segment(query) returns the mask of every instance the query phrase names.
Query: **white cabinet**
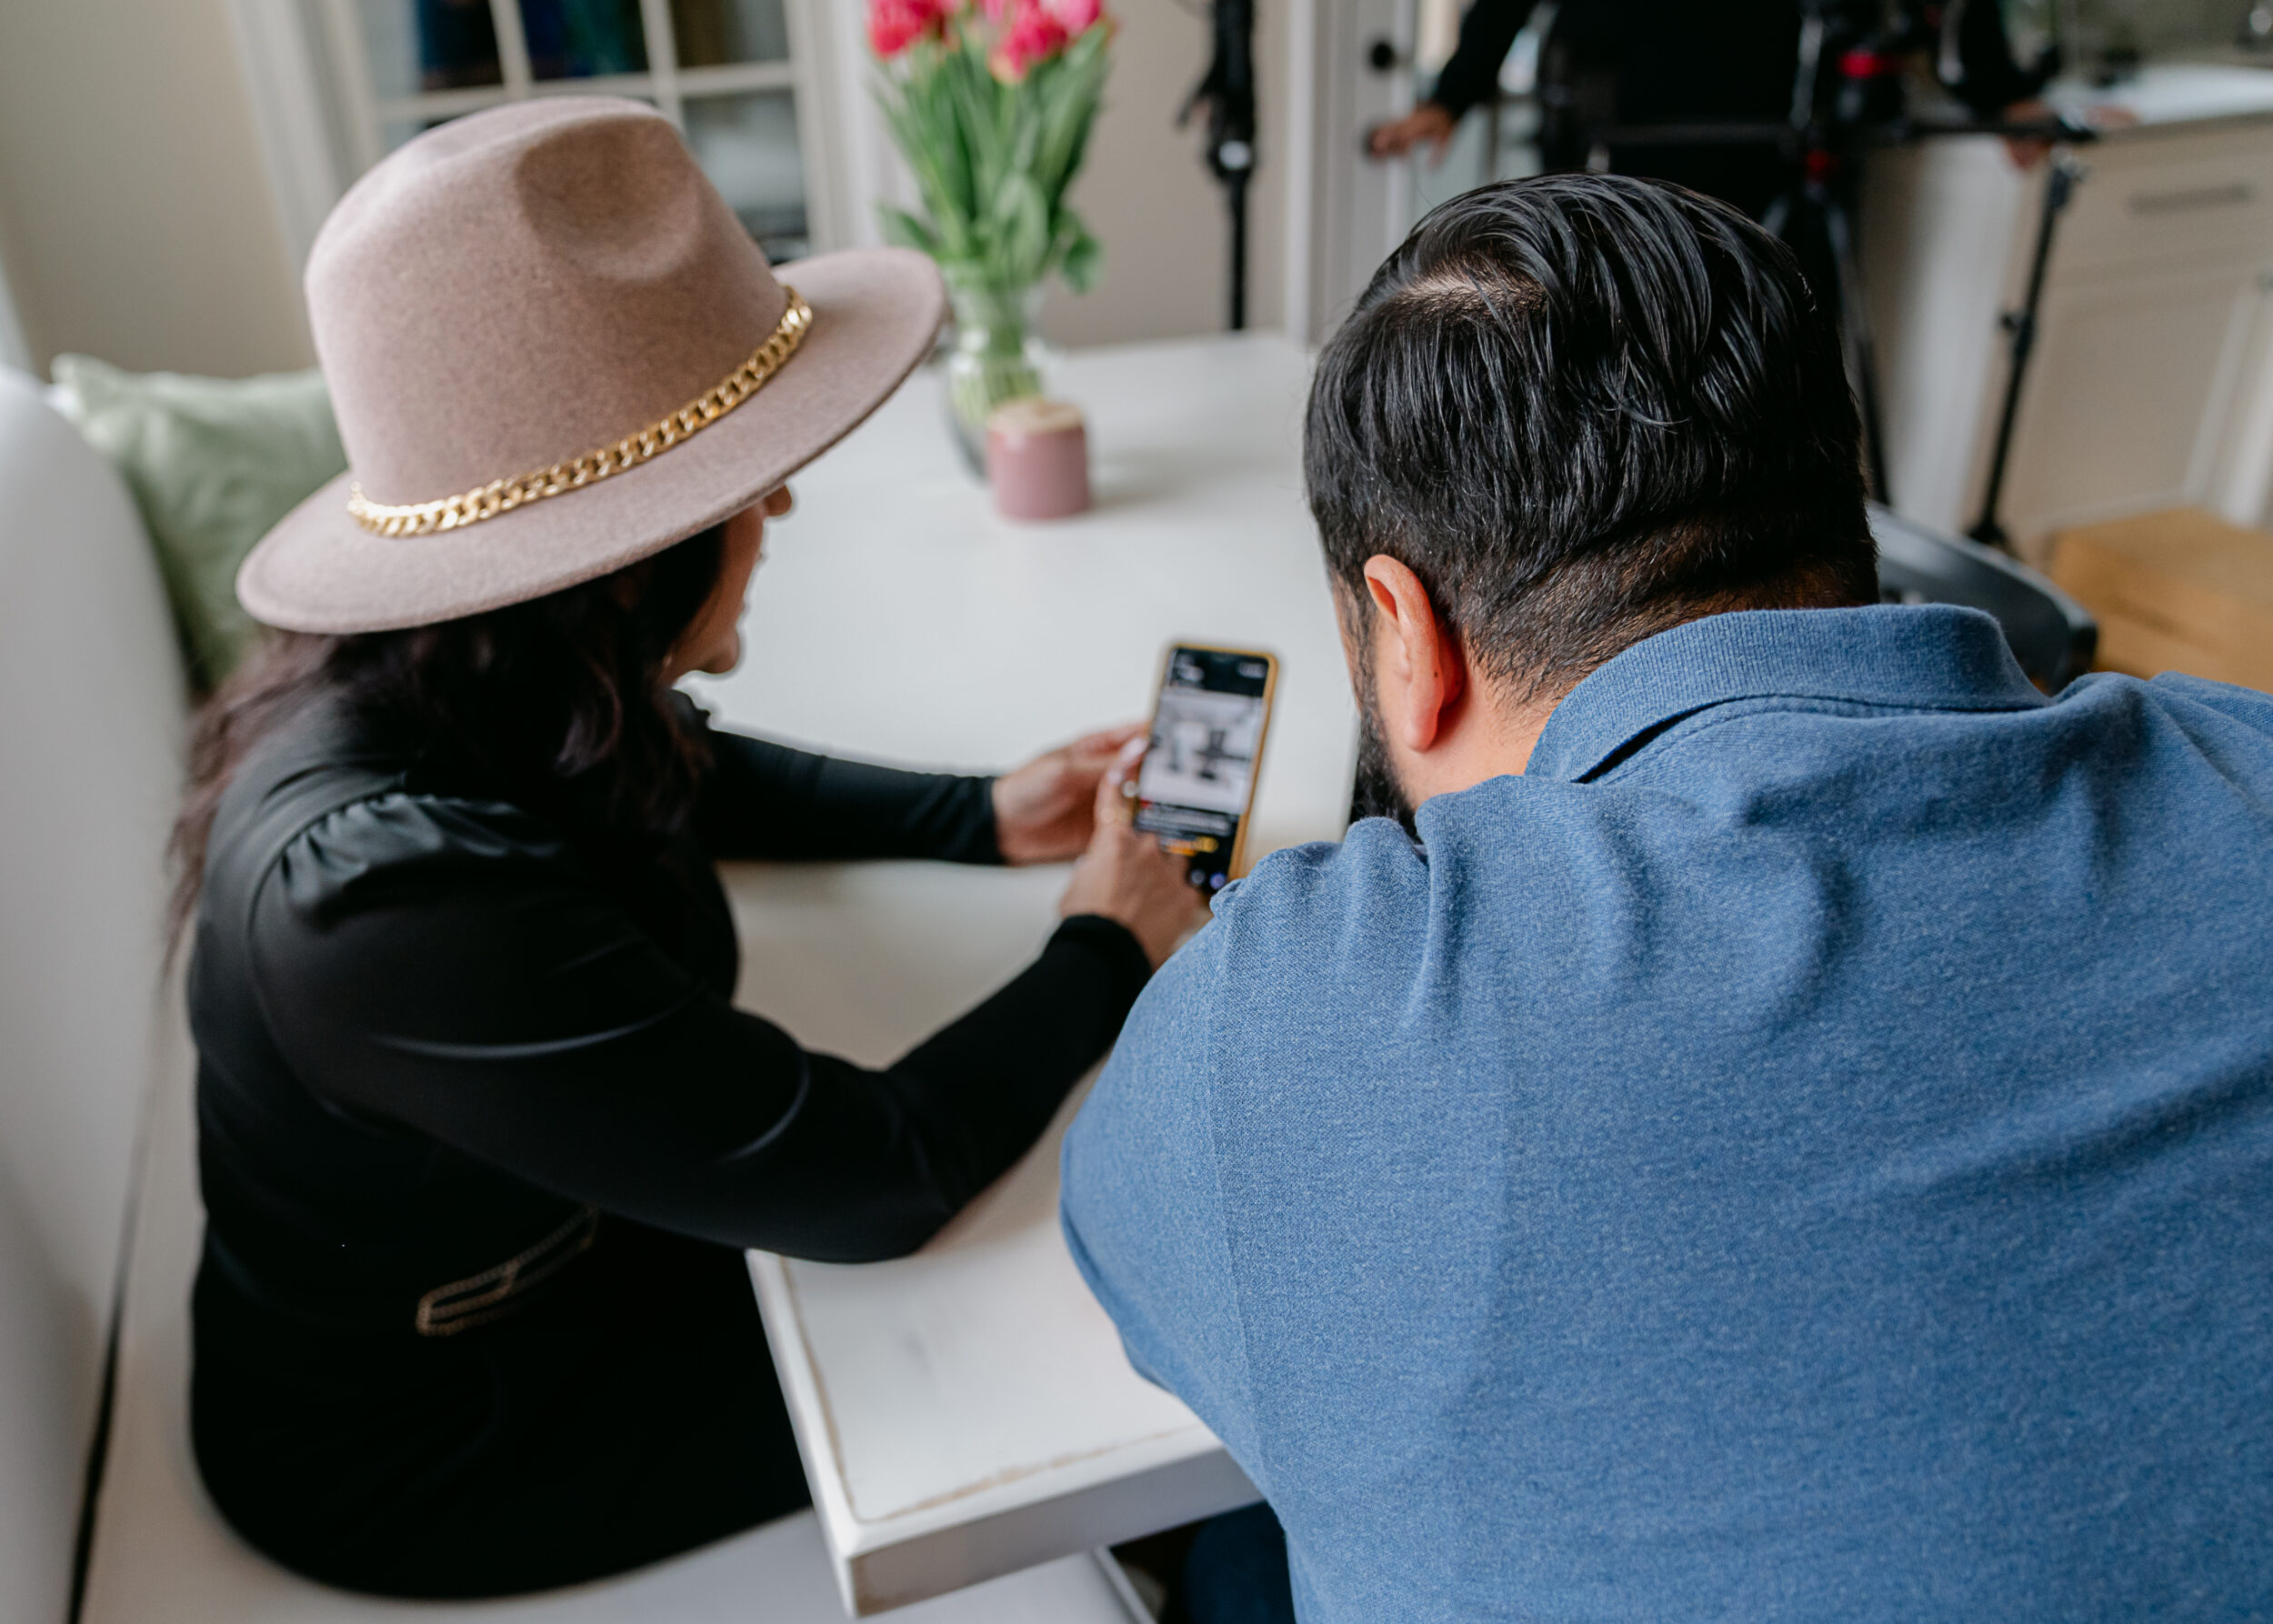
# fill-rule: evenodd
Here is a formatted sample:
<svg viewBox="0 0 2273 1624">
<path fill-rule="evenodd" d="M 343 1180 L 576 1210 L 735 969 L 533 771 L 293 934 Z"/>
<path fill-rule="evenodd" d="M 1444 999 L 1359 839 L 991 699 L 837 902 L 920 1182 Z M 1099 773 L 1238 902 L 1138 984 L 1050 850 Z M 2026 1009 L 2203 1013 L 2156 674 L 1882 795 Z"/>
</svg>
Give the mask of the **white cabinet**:
<svg viewBox="0 0 2273 1624">
<path fill-rule="evenodd" d="M 2268 356 L 2259 330 L 2268 296 L 2256 266 L 2216 266 L 2067 278 L 2047 295 L 2040 368 L 2027 386 L 2006 493 L 2014 534 L 2026 536 L 2122 513 L 2186 505 L 2208 506 L 2240 522 L 2258 523 L 2266 510 L 2263 479 L 2235 479 L 2224 454 L 2235 396 L 2246 373 L 2266 374 Z"/>
<path fill-rule="evenodd" d="M 2230 85 L 2220 118 L 2188 118 L 2169 78 L 2208 71 L 2170 69 L 2148 80 L 2159 117 L 2080 149 L 2088 171 L 2060 222 L 2006 486 L 2002 518 L 2023 555 L 2037 556 L 2049 533 L 2069 525 L 2183 504 L 2208 506 L 2238 524 L 2266 524 L 2273 491 L 2273 75 L 2228 69 L 2263 95 L 2265 113 L 2234 115 Z M 1898 508 L 1920 521 L 1963 530 L 1977 517 L 2008 365 L 1999 314 L 2019 304 L 2032 252 L 2046 172 L 2019 173 L 1996 141 L 1967 137 L 1875 156 L 1864 203 L 1866 266 L 1881 355 L 1889 481 Z"/>
</svg>

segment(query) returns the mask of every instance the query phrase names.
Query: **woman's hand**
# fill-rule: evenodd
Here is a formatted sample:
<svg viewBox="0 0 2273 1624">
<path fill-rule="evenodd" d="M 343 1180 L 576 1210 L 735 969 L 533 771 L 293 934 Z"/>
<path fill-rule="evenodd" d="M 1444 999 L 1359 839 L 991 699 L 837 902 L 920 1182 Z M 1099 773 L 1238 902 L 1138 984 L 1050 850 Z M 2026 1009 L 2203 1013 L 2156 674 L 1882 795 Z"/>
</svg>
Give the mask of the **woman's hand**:
<svg viewBox="0 0 2273 1624">
<path fill-rule="evenodd" d="M 998 847 L 1006 863 L 1031 864 L 1063 860 L 1079 856 L 1090 842 L 1100 779 L 1126 748 L 1146 734 L 1145 724 L 1136 723 L 1089 735 L 1044 755 L 996 780 L 992 790 Z"/>
<path fill-rule="evenodd" d="M 1102 776 L 1095 791 L 1093 836 L 1058 906 L 1061 917 L 1092 913 L 1111 918 L 1129 928 L 1157 970 L 1184 939 L 1209 919 L 1208 907 L 1188 879 L 1186 863 L 1163 850 L 1156 836 L 1134 828 L 1124 787 L 1142 751 L 1141 737 L 1131 741 Z"/>
</svg>

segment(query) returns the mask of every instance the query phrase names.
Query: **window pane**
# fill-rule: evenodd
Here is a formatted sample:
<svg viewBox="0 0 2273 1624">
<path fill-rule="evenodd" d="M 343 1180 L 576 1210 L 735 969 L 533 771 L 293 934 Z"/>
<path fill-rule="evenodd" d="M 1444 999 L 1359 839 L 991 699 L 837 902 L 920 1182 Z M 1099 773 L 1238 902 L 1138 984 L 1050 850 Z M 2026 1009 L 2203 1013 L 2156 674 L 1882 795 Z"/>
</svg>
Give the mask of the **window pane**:
<svg viewBox="0 0 2273 1624">
<path fill-rule="evenodd" d="M 521 13 L 533 77 L 541 81 L 646 72 L 648 61 L 637 0 L 521 0 Z"/>
<path fill-rule="evenodd" d="M 690 98 L 683 105 L 687 137 L 696 159 L 772 262 L 802 257 L 807 250 L 805 181 L 791 92 L 776 91 Z"/>
<path fill-rule="evenodd" d="M 502 84 L 500 60 L 488 0 L 360 0 L 359 9 L 374 94 L 382 98 L 397 98 L 429 90 Z"/>
<path fill-rule="evenodd" d="M 786 60 L 789 51 L 782 0 L 671 0 L 671 12 L 679 63 L 684 67 L 713 66 L 736 63 Z"/>
</svg>

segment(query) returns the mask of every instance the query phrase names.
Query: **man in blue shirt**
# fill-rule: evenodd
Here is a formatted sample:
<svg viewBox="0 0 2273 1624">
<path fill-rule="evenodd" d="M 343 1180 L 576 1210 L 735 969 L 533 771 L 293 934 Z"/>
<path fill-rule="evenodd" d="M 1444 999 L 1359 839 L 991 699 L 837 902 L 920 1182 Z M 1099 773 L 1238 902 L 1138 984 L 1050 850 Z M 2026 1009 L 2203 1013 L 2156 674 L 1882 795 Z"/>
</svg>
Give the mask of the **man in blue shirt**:
<svg viewBox="0 0 2273 1624">
<path fill-rule="evenodd" d="M 1319 362 L 1307 425 L 1307 476 L 1374 755 L 1417 814 L 1264 860 L 1146 992 L 1065 1147 L 1065 1228 L 1138 1368 L 1195 1407 L 1277 1510 L 1304 1621 L 2245 1619 L 2273 1613 L 2273 697 L 2185 677 L 2088 677 L 2050 699 L 2026 682 L 1989 618 L 1953 606 L 1877 606 L 1850 405 L 1835 343 L 1783 250 L 1723 206 L 1637 180 L 1571 175 L 1486 188 L 1435 212 L 1384 267 Z"/>
</svg>

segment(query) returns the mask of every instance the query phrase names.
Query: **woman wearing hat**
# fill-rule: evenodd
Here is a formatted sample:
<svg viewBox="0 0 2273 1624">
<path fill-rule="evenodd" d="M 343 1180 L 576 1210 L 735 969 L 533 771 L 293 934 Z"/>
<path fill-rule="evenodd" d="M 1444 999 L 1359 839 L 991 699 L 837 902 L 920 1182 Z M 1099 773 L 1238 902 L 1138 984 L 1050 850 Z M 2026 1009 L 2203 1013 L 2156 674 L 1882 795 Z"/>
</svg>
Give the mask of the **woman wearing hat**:
<svg viewBox="0 0 2273 1624">
<path fill-rule="evenodd" d="M 752 1246 L 845 1262 L 914 1248 L 1032 1144 L 1072 1082 L 1106 1049 L 1141 985 L 1196 916 L 1176 866 L 1096 805 L 1109 805 L 1121 735 L 1097 736 L 998 780 L 904 773 L 825 759 L 711 729 L 672 684 L 736 662 L 740 601 L 786 477 L 866 416 L 929 349 L 943 300 L 929 261 L 889 249 L 826 256 L 777 281 L 662 116 L 635 104 L 581 97 L 504 107 L 427 133 L 372 170 L 330 218 L 309 261 L 309 312 L 353 468 L 266 536 L 238 579 L 245 607 L 285 634 L 205 713 L 182 830 L 207 1235 L 195 1299 L 195 1444 L 215 1501 L 251 1543 L 314 1578 L 384 1594 L 466 1597 L 519 1592 L 620 1571 L 796 1509 L 806 1490 L 737 1249 Z M 710 860 L 726 856 L 1050 860 L 1084 849 L 1049 945 L 1009 986 L 886 1069 L 856 1068 L 734 1007 L 736 936 Z"/>
</svg>

